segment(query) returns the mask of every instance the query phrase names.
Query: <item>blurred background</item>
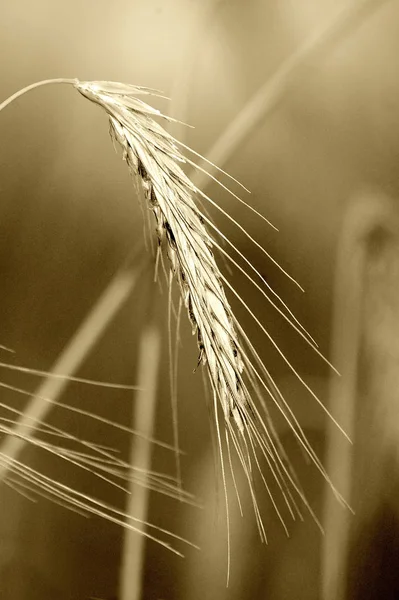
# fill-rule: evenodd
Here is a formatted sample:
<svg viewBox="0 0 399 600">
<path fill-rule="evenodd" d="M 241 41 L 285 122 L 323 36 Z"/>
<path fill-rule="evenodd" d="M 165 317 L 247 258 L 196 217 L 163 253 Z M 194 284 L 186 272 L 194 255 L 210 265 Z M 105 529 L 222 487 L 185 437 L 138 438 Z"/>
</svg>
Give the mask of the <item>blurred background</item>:
<svg viewBox="0 0 399 600">
<path fill-rule="evenodd" d="M 219 227 L 262 273 L 319 343 L 321 352 L 339 363 L 348 353 L 337 319 L 356 325 L 354 357 L 341 385 L 354 384 L 342 416 L 355 438 L 353 448 L 327 425 L 323 412 L 289 370 L 233 297 L 232 307 L 290 403 L 320 458 L 328 461 L 357 509 L 348 526 L 345 509 L 332 506 L 322 478 L 304 459 L 292 435 L 281 426 L 281 437 L 315 513 L 322 521 L 326 505 L 332 509 L 325 528 L 339 532 L 335 541 L 325 542 L 309 514 L 303 522 L 290 522 L 288 539 L 266 499 L 261 505 L 270 544 L 261 545 L 249 499 L 244 497 L 244 519 L 232 508 L 231 581 L 226 590 L 226 535 L 221 484 L 217 480 L 208 416 L 200 372 L 194 373 L 198 349 L 185 316 L 182 321 L 182 350 L 179 360 L 179 429 L 184 487 L 205 505 L 200 509 L 151 493 L 148 519 L 200 545 L 201 551 L 187 547 L 184 560 L 152 542 L 146 542 L 142 597 L 148 599 L 286 599 L 339 598 L 326 587 L 327 570 L 333 581 L 347 581 L 347 562 L 351 564 L 347 598 L 395 598 L 398 551 L 395 495 L 397 491 L 395 417 L 397 240 L 395 200 L 398 190 L 399 128 L 397 58 L 399 50 L 399 7 L 397 2 L 221 0 L 181 0 L 30 2 L 17 0 L 0 6 L 1 100 L 34 81 L 58 77 L 122 81 L 159 89 L 172 99 L 149 102 L 195 128 L 174 125 L 170 131 L 204 156 L 216 145 L 218 164 L 252 191 L 246 199 L 280 230 L 274 231 L 215 184 L 200 180 L 209 195 L 246 229 L 307 290 L 304 295 L 223 216 L 211 210 Z M 143 217 L 127 169 L 110 145 L 106 116 L 68 86 L 47 86 L 20 98 L 0 113 L 0 193 L 1 343 L 16 353 L 2 353 L 1 361 L 48 371 L 143 234 Z M 124 529 L 97 517 L 86 519 L 42 498 L 33 503 L 3 484 L 0 488 L 0 591 L 4 600 L 119 598 Z M 81 377 L 135 385 L 141 330 L 151 310 L 162 335 L 155 436 L 166 443 L 174 442 L 168 384 L 167 296 L 143 277 L 78 371 Z M 330 370 L 235 271 L 232 283 L 260 317 L 299 372 L 339 419 L 340 388 L 331 394 Z M 132 391 L 103 389 L 75 383 L 68 386 L 62 401 L 129 425 L 136 396 Z M 94 496 L 101 496 L 123 509 L 126 496 L 51 455 L 27 446 L 21 458 L 30 466 Z M 71 412 L 54 409 L 45 419 L 71 433 L 114 447 L 128 460 L 131 437 Z M 347 310 L 344 303 L 354 278 L 336 278 L 338 255 L 342 268 L 373 231 L 375 220 L 381 230 L 359 263 L 364 290 Z M 1 381 L 33 392 L 39 384 L 38 377 L 1 370 Z M 154 447 L 153 468 L 174 474 L 174 456 L 169 451 Z M 376 198 L 377 213 L 360 233 L 356 227 L 370 198 Z M 1 402 L 23 411 L 27 398 L 3 389 Z M 357 209 L 343 250 L 342 233 L 354 197 Z M 271 103 L 266 86 L 269 80 L 282 87 Z M 282 67 L 289 72 L 279 83 L 274 77 Z M 154 261 L 149 255 L 147 268 L 152 278 Z M 382 579 L 390 584 L 383 593 L 378 588 Z M 314 38 L 311 52 L 301 50 Z M 327 26 L 339 22 L 333 35 Z M 387 210 L 384 198 L 394 199 Z M 349 18 L 336 20 L 346 10 Z"/>
</svg>

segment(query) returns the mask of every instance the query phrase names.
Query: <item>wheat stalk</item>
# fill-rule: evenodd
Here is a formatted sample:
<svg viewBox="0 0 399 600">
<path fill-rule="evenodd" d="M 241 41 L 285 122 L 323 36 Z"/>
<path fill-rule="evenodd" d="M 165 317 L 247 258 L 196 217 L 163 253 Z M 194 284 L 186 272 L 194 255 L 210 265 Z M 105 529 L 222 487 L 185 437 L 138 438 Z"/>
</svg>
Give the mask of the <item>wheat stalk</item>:
<svg viewBox="0 0 399 600">
<path fill-rule="evenodd" d="M 194 152 L 173 138 L 154 118 L 169 119 L 141 100 L 140 96 L 154 94 L 154 90 L 121 83 L 104 81 L 82 82 L 75 80 L 50 80 L 34 84 L 19 92 L 0 105 L 0 110 L 29 89 L 52 82 L 72 84 L 83 96 L 101 107 L 108 114 L 111 137 L 123 149 L 123 156 L 133 176 L 139 180 L 147 203 L 154 215 L 158 246 L 157 262 L 160 255 L 160 247 L 165 242 L 172 272 L 176 279 L 193 328 L 197 336 L 199 351 L 198 364 L 206 365 L 213 396 L 213 407 L 216 426 L 225 496 L 227 524 L 229 532 L 229 512 L 227 472 L 228 467 L 240 502 L 232 465 L 231 448 L 235 450 L 247 478 L 261 539 L 267 538 L 258 506 L 253 481 L 254 469 L 258 470 L 275 509 L 285 528 L 284 520 L 263 473 L 259 460 L 263 456 L 292 516 L 300 510 L 293 495 L 294 491 L 313 514 L 286 458 L 268 413 L 262 392 L 267 394 L 292 429 L 298 441 L 330 484 L 327 474 L 314 452 L 293 413 L 233 312 L 226 296 L 225 288 L 229 289 L 243 305 L 289 367 L 327 413 L 320 401 L 283 354 L 264 326 L 220 271 L 214 256 L 215 248 L 247 277 L 250 281 L 321 357 L 314 341 L 262 276 L 234 245 L 219 231 L 200 204 L 195 202 L 195 195 L 215 206 L 231 219 L 227 212 L 222 210 L 187 177 L 182 168 L 185 164 L 195 168 L 195 163 L 181 149 Z M 225 249 L 226 245 L 238 254 L 249 269 L 250 274 Z M 248 234 L 240 224 L 234 221 L 241 231 L 268 256 L 267 252 Z M 263 415 L 254 400 L 255 396 L 260 400 Z M 231 192 L 241 202 L 255 212 L 248 204 Z M 223 240 L 220 244 L 216 236 Z M 228 188 L 218 181 L 224 189 Z"/>
<path fill-rule="evenodd" d="M 259 397 L 259 382 L 276 403 L 301 443 L 327 479 L 327 475 L 309 445 L 300 427 L 274 382 L 233 314 L 224 290 L 224 282 L 241 299 L 224 278 L 214 258 L 213 247 L 223 250 L 204 225 L 212 223 L 194 202 L 194 195 L 210 200 L 187 178 L 180 165 L 195 164 L 179 150 L 179 143 L 154 120 L 154 116 L 167 118 L 137 97 L 153 91 L 117 82 L 76 82 L 76 87 L 81 94 L 104 109 L 109 117 L 111 137 L 122 147 L 123 156 L 133 176 L 139 178 L 148 204 L 154 214 L 159 245 L 165 241 L 172 271 L 177 280 L 193 329 L 197 335 L 199 351 L 198 363 L 206 364 L 214 399 L 214 410 L 221 458 L 223 481 L 226 494 L 226 509 L 228 514 L 227 488 L 223 456 L 221 431 L 219 427 L 217 401 L 221 407 L 225 427 L 227 451 L 230 459 L 229 436 L 245 471 L 250 488 L 261 536 L 266 537 L 252 485 L 252 461 L 260 469 L 256 451 L 257 446 L 266 459 L 288 505 L 296 509 L 288 488 L 290 483 L 306 504 L 302 491 L 282 459 L 278 438 L 266 412 L 266 422 L 255 405 L 248 384 Z M 278 307 L 263 290 L 264 295 L 318 353 L 313 341 L 295 319 L 284 303 L 285 312 Z M 244 348 L 244 342 L 248 347 L 252 362 Z M 225 256 L 238 266 L 228 253 L 224 252 Z M 279 510 L 272 497 L 276 511 L 282 520 Z M 267 282 L 255 271 L 269 290 Z M 282 354 L 289 367 L 299 376 Z M 258 289 L 263 289 L 252 279 Z M 261 471 L 265 486 L 269 489 Z M 265 328 L 261 327 L 271 340 Z"/>
</svg>

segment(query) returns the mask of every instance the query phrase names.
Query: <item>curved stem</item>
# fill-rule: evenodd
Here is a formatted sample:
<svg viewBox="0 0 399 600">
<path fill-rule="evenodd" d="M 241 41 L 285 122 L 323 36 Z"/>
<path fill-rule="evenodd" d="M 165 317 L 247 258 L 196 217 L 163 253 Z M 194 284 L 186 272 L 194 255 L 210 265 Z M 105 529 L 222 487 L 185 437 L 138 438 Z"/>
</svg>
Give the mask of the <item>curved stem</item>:
<svg viewBox="0 0 399 600">
<path fill-rule="evenodd" d="M 76 79 L 57 78 L 53 79 L 49 79 L 40 81 L 29 85 L 10 96 L 10 97 L 0 104 L 0 111 L 4 109 L 8 105 L 18 98 L 31 90 L 44 85 L 53 84 L 70 84 L 74 85 L 79 81 Z"/>
</svg>

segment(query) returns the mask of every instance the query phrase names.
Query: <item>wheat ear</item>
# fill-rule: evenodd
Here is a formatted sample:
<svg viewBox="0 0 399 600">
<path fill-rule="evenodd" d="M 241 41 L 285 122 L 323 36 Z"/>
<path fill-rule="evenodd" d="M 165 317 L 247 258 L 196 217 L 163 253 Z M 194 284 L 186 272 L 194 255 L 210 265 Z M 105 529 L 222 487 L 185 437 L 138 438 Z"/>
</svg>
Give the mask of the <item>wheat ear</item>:
<svg viewBox="0 0 399 600">
<path fill-rule="evenodd" d="M 237 335 L 233 325 L 233 316 L 221 282 L 221 275 L 212 251 L 212 241 L 192 197 L 197 191 L 178 164 L 186 162 L 172 137 L 153 120 L 152 116 L 159 113 L 135 97 L 144 91 L 140 88 L 104 82 L 78 83 L 77 88 L 84 96 L 103 107 L 109 115 L 111 136 L 123 149 L 123 155 L 133 175 L 140 178 L 146 200 L 154 213 L 159 244 L 166 238 L 168 255 L 172 270 L 177 279 L 193 328 L 193 333 L 197 334 L 200 355 L 198 361 L 207 364 L 212 387 L 220 402 L 226 419 L 232 418 L 240 432 L 244 431 L 244 410 L 246 398 L 242 388 L 241 376 L 243 365 L 238 348 Z"/>
<path fill-rule="evenodd" d="M 286 458 L 268 413 L 262 392 L 266 392 L 291 428 L 297 440 L 332 487 L 326 472 L 311 447 L 296 418 L 230 307 L 224 288 L 228 288 L 249 313 L 251 317 L 289 367 L 325 411 L 329 414 L 318 398 L 300 376 L 281 351 L 267 330 L 221 272 L 214 258 L 213 249 L 219 250 L 234 267 L 239 269 L 318 354 L 322 356 L 313 340 L 262 276 L 217 227 L 194 200 L 196 194 L 220 210 L 259 248 L 268 256 L 267 252 L 240 225 L 192 183 L 182 170 L 183 165 L 196 166 L 180 149 L 191 150 L 176 140 L 161 127 L 154 117 L 168 118 L 141 100 L 139 96 L 157 93 L 147 88 L 107 81 L 83 82 L 76 80 L 58 80 L 35 83 L 24 90 L 55 82 L 72 84 L 85 97 L 105 110 L 109 118 L 111 137 L 123 148 L 123 155 L 132 174 L 140 180 L 146 200 L 154 215 L 159 247 L 165 239 L 172 272 L 176 278 L 197 339 L 200 353 L 198 363 L 206 364 L 214 399 L 213 403 L 225 493 L 227 520 L 229 511 L 224 453 L 226 453 L 234 485 L 236 488 L 231 458 L 231 443 L 244 470 L 249 486 L 259 529 L 262 539 L 267 539 L 253 487 L 253 475 L 254 467 L 258 470 L 275 509 L 285 528 L 283 518 L 269 488 L 259 462 L 259 453 L 263 456 L 292 516 L 299 510 L 292 493 L 293 489 L 313 514 Z M 235 251 L 250 270 L 250 274 L 224 249 L 223 242 Z M 22 90 L 0 105 L 0 110 L 25 91 Z M 255 395 L 264 410 L 263 416 L 254 401 Z M 223 431 L 219 424 L 220 407 L 224 426 Z M 235 197 L 252 210 L 257 212 L 232 192 Z M 342 500 L 337 491 L 333 489 L 338 498 Z M 219 244 L 216 237 L 223 239 Z M 210 235 L 210 227 L 215 235 Z"/>
<path fill-rule="evenodd" d="M 260 449 L 267 461 L 287 503 L 291 505 L 292 499 L 286 486 L 292 485 L 306 504 L 305 499 L 292 474 L 283 462 L 277 436 L 266 411 L 266 423 L 253 402 L 248 385 L 260 396 L 259 387 L 263 387 L 281 411 L 301 443 L 327 479 L 327 475 L 316 457 L 293 414 L 232 312 L 224 290 L 224 283 L 241 299 L 220 271 L 213 254 L 213 248 L 220 249 L 234 265 L 239 266 L 208 232 L 205 223 L 216 229 L 192 199 L 198 194 L 210 201 L 186 176 L 180 165 L 193 164 L 180 150 L 178 142 L 155 121 L 154 116 L 169 119 L 137 97 L 154 91 L 120 83 L 99 81 L 77 83 L 76 87 L 82 95 L 103 108 L 108 113 L 111 137 L 123 148 L 123 156 L 132 174 L 141 181 L 146 200 L 154 215 L 159 245 L 165 240 L 172 271 L 176 277 L 193 329 L 197 336 L 200 355 L 197 363 L 206 364 L 214 397 L 214 407 L 225 489 L 226 485 L 222 446 L 222 437 L 218 423 L 218 402 L 221 407 L 225 426 L 227 451 L 230 457 L 229 437 L 232 442 L 247 476 L 262 537 L 265 535 L 252 488 L 252 461 L 259 468 L 256 446 Z M 263 290 L 264 295 L 297 330 L 316 351 L 313 341 L 295 319 L 284 303 L 285 312 L 278 307 Z M 299 376 L 278 348 L 265 329 L 250 310 L 252 315 L 294 372 Z M 257 289 L 262 288 L 251 279 Z M 217 230 L 227 243 L 232 244 Z M 277 513 L 281 516 L 272 498 Z M 267 483 L 261 474 L 268 491 Z M 269 290 L 268 284 L 261 278 Z"/>
</svg>

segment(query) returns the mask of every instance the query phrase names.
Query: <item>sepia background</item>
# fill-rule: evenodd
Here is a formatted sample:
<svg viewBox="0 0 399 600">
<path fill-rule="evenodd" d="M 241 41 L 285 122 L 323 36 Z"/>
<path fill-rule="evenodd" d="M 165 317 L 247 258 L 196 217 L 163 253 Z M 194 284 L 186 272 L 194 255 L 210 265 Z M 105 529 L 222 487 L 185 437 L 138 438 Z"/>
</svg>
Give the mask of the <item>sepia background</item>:
<svg viewBox="0 0 399 600">
<path fill-rule="evenodd" d="M 276 232 L 212 182 L 200 179 L 208 194 L 249 232 L 306 289 L 304 294 L 222 215 L 210 210 L 220 228 L 268 280 L 318 342 L 322 353 L 341 362 L 334 350 L 337 288 L 346 296 L 336 277 L 346 216 L 355 197 L 362 216 L 362 197 L 395 200 L 398 192 L 399 122 L 398 98 L 399 7 L 397 2 L 222 0 L 90 0 L 15 2 L 0 4 L 1 100 L 34 81 L 57 77 L 121 81 L 161 89 L 170 100 L 155 99 L 152 104 L 195 128 L 173 125 L 171 132 L 204 156 L 219 142 L 218 164 L 252 191 L 245 199 L 280 229 Z M 1 361 L 48 371 L 143 234 L 143 215 L 126 168 L 109 143 L 107 116 L 66 85 L 42 87 L 17 100 L 0 114 L 0 202 L 1 344 L 15 351 L 1 354 Z M 197 362 L 197 346 L 184 316 L 179 364 L 179 429 L 184 486 L 204 503 L 202 510 L 152 493 L 148 519 L 200 545 L 201 551 L 187 547 L 184 560 L 151 542 L 145 544 L 143 599 L 318 599 L 326 595 L 325 570 L 330 568 L 325 542 L 309 514 L 302 522 L 289 522 L 290 538 L 286 536 L 267 499 L 261 504 L 270 544 L 261 545 L 249 499 L 244 496 L 244 518 L 232 507 L 231 582 L 226 590 L 226 536 L 222 490 L 215 471 L 208 414 L 200 372 L 192 374 Z M 233 297 L 232 306 L 289 401 L 319 456 L 339 467 L 351 451 L 357 476 L 348 492 L 357 509 L 350 526 L 359 552 L 350 551 L 350 598 L 396 597 L 395 562 L 399 557 L 394 500 L 397 489 L 395 435 L 384 436 L 395 422 L 397 231 L 393 231 L 377 239 L 372 248 L 365 294 L 369 294 L 358 335 L 362 397 L 367 410 L 355 404 L 353 448 L 341 435 L 332 444 L 323 411 L 292 374 Z M 94 516 L 88 520 L 42 498 L 32 503 L 4 484 L 0 486 L 0 589 L 3 600 L 121 598 L 120 585 L 124 529 Z M 167 294 L 151 283 L 155 261 L 148 255 L 146 273 L 78 371 L 82 377 L 135 385 L 141 329 L 151 310 L 162 335 L 155 437 L 173 443 L 168 380 Z M 331 371 L 236 272 L 232 281 L 306 381 L 331 408 Z M 64 392 L 63 401 L 129 425 L 136 396 L 131 391 L 103 389 L 74 383 Z M 26 446 L 22 459 L 48 475 L 124 508 L 126 496 L 51 455 Z M 131 437 L 71 412 L 54 409 L 46 419 L 74 434 L 117 448 L 127 460 Z M 281 426 L 281 436 L 312 506 L 321 521 L 329 502 L 321 475 L 304 460 L 291 434 Z M 319 34 L 322 41 L 295 63 L 276 100 L 262 110 L 253 100 L 306 42 Z M 1 370 L 1 380 L 33 392 L 39 384 L 38 377 Z M 154 447 L 153 468 L 174 474 L 174 454 Z M 364 7 L 342 22 L 331 38 L 322 34 L 341 12 L 357 5 Z M 3 389 L 1 402 L 22 410 L 28 399 Z M 339 506 L 327 526 L 346 518 Z M 379 421 L 372 410 L 383 404 L 388 407 Z M 357 318 L 356 306 L 347 316 L 349 325 Z M 232 126 L 241 123 L 237 144 Z M 378 591 L 383 579 L 389 591 Z M 346 578 L 344 566 L 336 577 Z"/>
</svg>

